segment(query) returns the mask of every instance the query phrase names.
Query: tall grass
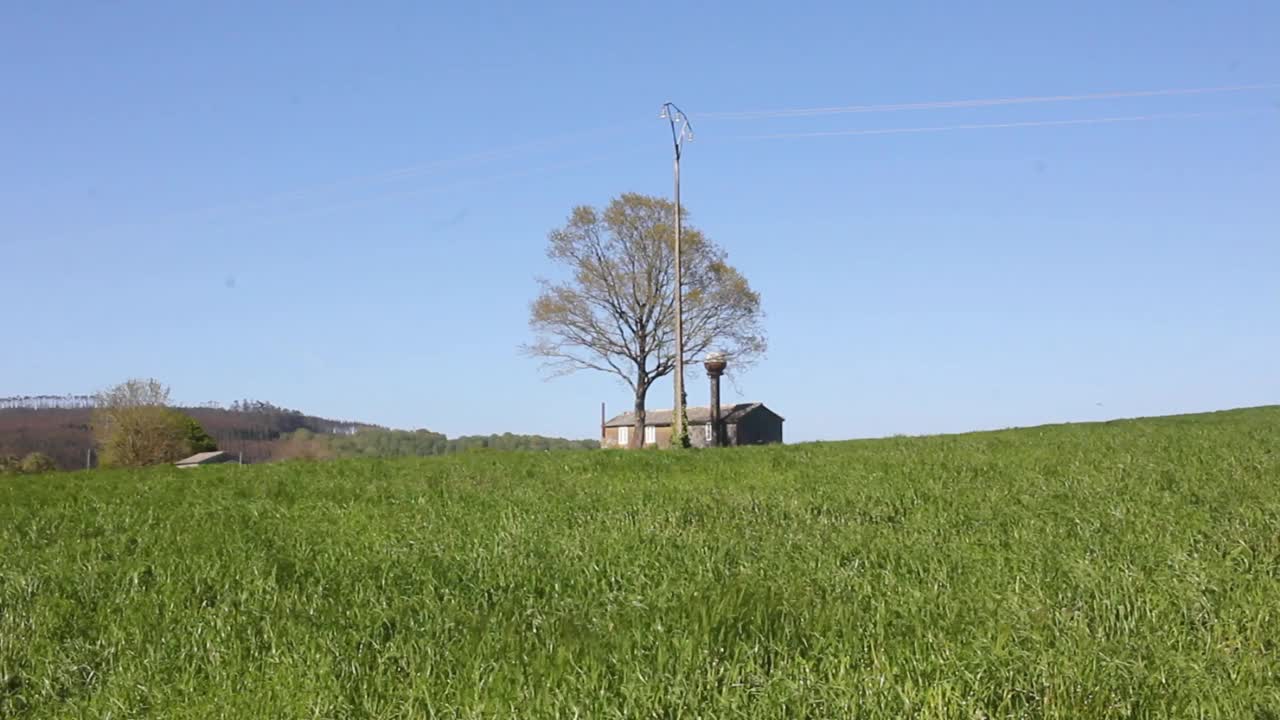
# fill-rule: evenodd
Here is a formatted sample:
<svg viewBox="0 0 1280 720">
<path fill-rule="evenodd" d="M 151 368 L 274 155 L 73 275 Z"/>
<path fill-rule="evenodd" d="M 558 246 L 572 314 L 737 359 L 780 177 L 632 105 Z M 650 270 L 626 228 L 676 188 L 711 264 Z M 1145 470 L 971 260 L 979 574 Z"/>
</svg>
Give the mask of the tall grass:
<svg viewBox="0 0 1280 720">
<path fill-rule="evenodd" d="M 0 718 L 171 718 L 801 718 L 979 718 L 1280 717 L 1280 407 L 1217 414 L 952 436 L 687 453 L 478 454 L 460 457 L 54 475 L 0 481 Z"/>
</svg>

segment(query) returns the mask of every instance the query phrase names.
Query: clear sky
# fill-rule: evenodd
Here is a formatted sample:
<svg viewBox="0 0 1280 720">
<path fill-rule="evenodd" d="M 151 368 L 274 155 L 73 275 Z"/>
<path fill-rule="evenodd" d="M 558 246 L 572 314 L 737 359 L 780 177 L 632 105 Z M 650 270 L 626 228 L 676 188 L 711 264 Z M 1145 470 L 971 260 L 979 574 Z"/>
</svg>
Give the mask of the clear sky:
<svg viewBox="0 0 1280 720">
<path fill-rule="evenodd" d="M 316 414 L 459 434 L 507 431 L 594 437 L 601 400 L 614 412 L 629 406 L 628 390 L 610 377 L 589 373 L 545 382 L 535 362 L 519 354 L 537 274 L 551 274 L 544 238 L 578 203 L 602 204 L 620 192 L 670 193 L 670 136 L 658 106 L 671 99 L 692 115 L 697 136 L 686 152 L 682 195 L 695 224 L 720 243 L 764 298 L 771 351 L 725 395 L 764 401 L 787 418 L 787 440 L 937 432 L 1280 403 L 1280 88 L 871 112 L 732 117 L 738 112 L 1280 84 L 1280 3 L 1156 2 L 800 3 L 266 3 L 8 2 L 0 10 L 0 301 L 4 319 L 0 395 L 90 392 L 132 376 L 160 377 L 185 402 L 257 398 Z M 913 133 L 805 135 L 830 131 L 950 127 L 998 126 Z M 706 402 L 705 376 L 689 371 L 690 402 Z M 649 407 L 670 406 L 670 384 L 655 388 Z M 1139 117 L 1148 119 L 1043 125 L 1035 123 Z"/>
</svg>

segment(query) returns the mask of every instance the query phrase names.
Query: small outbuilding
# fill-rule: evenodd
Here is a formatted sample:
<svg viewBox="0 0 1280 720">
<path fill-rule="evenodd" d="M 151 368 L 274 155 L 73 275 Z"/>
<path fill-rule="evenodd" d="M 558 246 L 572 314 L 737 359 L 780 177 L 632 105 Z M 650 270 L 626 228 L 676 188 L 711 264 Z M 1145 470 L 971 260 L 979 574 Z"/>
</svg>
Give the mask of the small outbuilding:
<svg viewBox="0 0 1280 720">
<path fill-rule="evenodd" d="M 236 458 L 229 454 L 223 451 L 210 451 L 196 454 L 175 463 L 176 467 L 181 468 L 192 468 L 201 466 L 235 462 Z"/>
<path fill-rule="evenodd" d="M 720 420 L 721 444 L 730 446 L 779 443 L 783 442 L 783 418 L 759 402 L 721 405 Z M 642 446 L 665 448 L 672 444 L 672 410 L 654 410 L 646 412 Z M 707 406 L 691 406 L 686 409 L 691 444 L 698 448 L 715 445 L 711 408 Z M 626 412 L 605 422 L 602 434 L 602 447 L 627 448 L 632 446 L 635 420 L 634 412 Z"/>
</svg>

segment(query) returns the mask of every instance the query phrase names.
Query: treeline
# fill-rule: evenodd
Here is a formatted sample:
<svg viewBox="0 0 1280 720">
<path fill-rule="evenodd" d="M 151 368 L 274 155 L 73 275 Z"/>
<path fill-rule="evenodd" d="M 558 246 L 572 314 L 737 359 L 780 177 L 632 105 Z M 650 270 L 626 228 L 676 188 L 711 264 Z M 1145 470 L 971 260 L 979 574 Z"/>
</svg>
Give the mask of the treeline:
<svg viewBox="0 0 1280 720">
<path fill-rule="evenodd" d="M 410 431 L 363 427 L 351 435 L 318 434 L 307 430 L 299 430 L 282 439 L 276 455 L 279 459 L 292 458 L 330 459 L 357 457 L 394 457 L 443 455 L 479 449 L 519 451 L 568 450 L 596 449 L 600 444 L 594 440 L 574 440 L 536 435 L 520 435 L 509 433 L 449 438 L 443 434 L 423 429 Z"/>
<path fill-rule="evenodd" d="M 214 408 L 189 408 L 184 410 L 199 422 L 216 441 L 220 449 L 243 457 L 245 462 L 256 463 L 282 458 L 283 447 L 293 433 L 305 431 L 316 434 L 350 435 L 362 429 L 375 427 L 369 424 L 316 417 L 261 401 L 244 400 L 231 403 L 228 409 Z"/>
<path fill-rule="evenodd" d="M 63 470 L 84 468 L 87 463 L 96 466 L 98 458 L 91 431 L 94 396 L 25 396 L 5 399 L 9 404 L 0 404 L 0 457 L 16 457 L 20 459 L 31 453 L 39 453 L 51 458 L 57 467 Z M 264 401 L 240 400 L 225 407 L 214 403 L 175 408 L 198 422 L 214 440 L 218 448 L 239 456 L 249 463 L 264 462 L 280 458 L 281 440 L 302 428 L 316 433 L 349 434 L 374 426 L 362 423 L 311 416 Z"/>
<path fill-rule="evenodd" d="M 215 407 L 211 402 L 202 406 L 173 408 L 198 422 L 219 448 L 250 464 L 295 458 L 391 457 L 442 455 L 476 449 L 517 450 L 589 449 L 599 447 L 595 440 L 572 440 L 534 435 L 501 434 L 448 438 L 444 434 L 423 430 L 410 431 L 392 430 L 365 423 L 316 417 L 261 401 L 246 400 Z M 92 402 L 84 402 L 78 407 L 58 407 L 50 400 L 40 401 L 49 407 L 33 408 L 26 405 L 0 409 L 0 457 L 19 462 L 32 452 L 49 457 L 57 468 L 67 470 L 99 465 L 99 453 L 92 436 Z M 47 398 L 76 396 L 36 396 Z"/>
<path fill-rule="evenodd" d="M 66 409 L 93 408 L 95 400 L 93 396 L 67 394 L 69 395 L 32 395 L 0 397 L 0 409 Z"/>
<path fill-rule="evenodd" d="M 0 455 L 0 475 L 35 474 L 52 471 L 57 469 L 53 460 L 43 453 L 37 452 L 32 452 L 23 457 Z"/>
<path fill-rule="evenodd" d="M 0 408 L 0 457 L 13 457 L 22 458 L 32 453 L 37 453 L 50 457 L 58 469 L 83 468 L 92 457 L 87 453 L 93 444 L 90 429 L 92 411 L 88 408 L 59 408 L 37 409 L 25 407 Z"/>
</svg>

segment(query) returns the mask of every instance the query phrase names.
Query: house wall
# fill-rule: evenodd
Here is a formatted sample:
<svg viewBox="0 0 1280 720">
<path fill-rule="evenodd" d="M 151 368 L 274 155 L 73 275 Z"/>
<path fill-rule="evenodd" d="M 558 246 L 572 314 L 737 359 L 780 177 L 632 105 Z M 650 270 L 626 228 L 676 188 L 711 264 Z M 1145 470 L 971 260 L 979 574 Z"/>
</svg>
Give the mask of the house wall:
<svg viewBox="0 0 1280 720">
<path fill-rule="evenodd" d="M 701 448 L 712 446 L 706 436 L 708 423 L 690 424 L 690 438 L 692 446 Z M 722 422 L 728 445 L 733 445 L 736 437 L 736 426 L 732 424 L 724 425 Z"/>
<path fill-rule="evenodd" d="M 783 419 L 775 414 L 766 410 L 757 410 L 742 418 L 739 423 L 726 423 L 724 429 L 727 446 L 778 443 L 783 443 Z M 654 429 L 656 443 L 644 443 L 645 447 L 671 448 L 672 430 L 671 426 L 661 426 Z M 695 447 L 707 447 L 705 424 L 690 424 L 690 443 Z M 605 428 L 603 447 L 612 448 L 619 448 L 618 437 L 618 427 Z"/>
<path fill-rule="evenodd" d="M 782 418 L 773 413 L 763 409 L 759 409 L 741 418 L 738 424 L 737 440 L 734 444 L 746 445 L 778 443 L 783 443 L 783 422 Z"/>
<path fill-rule="evenodd" d="M 708 447 L 705 436 L 707 424 L 692 424 L 691 422 L 689 429 L 690 442 L 693 447 Z"/>
<path fill-rule="evenodd" d="M 709 447 L 712 445 L 707 441 L 706 430 L 708 424 L 704 423 L 690 425 L 690 434 L 691 444 L 695 447 Z M 736 423 L 722 423 L 727 446 L 732 446 L 738 444 L 738 428 Z"/>
<path fill-rule="evenodd" d="M 668 425 L 667 427 L 654 427 L 656 446 L 660 448 L 667 448 L 671 446 L 671 440 L 672 434 L 671 429 Z M 605 428 L 604 438 L 602 443 L 603 447 L 612 448 L 617 448 L 624 447 L 618 443 L 619 428 L 615 427 Z M 645 443 L 644 447 L 653 447 L 655 443 Z M 629 433 L 634 434 L 634 428 L 629 428 Z"/>
<path fill-rule="evenodd" d="M 667 448 L 671 447 L 673 434 L 670 426 L 664 427 L 655 427 L 655 434 L 658 448 Z"/>
</svg>

